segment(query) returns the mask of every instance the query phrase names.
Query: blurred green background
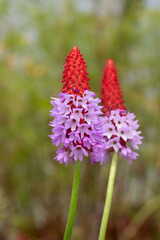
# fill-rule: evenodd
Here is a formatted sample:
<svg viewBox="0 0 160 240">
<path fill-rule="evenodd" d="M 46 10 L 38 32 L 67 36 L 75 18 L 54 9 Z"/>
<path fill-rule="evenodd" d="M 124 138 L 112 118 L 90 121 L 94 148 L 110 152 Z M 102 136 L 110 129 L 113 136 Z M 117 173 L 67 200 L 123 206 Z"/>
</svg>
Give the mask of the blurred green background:
<svg viewBox="0 0 160 240">
<path fill-rule="evenodd" d="M 0 126 L 0 240 L 62 240 L 69 206 L 73 172 L 73 165 L 69 164 L 67 168 L 52 160 L 55 156 L 56 148 L 52 146 L 49 136 L 51 129 L 48 125 L 50 120 L 49 112 L 51 109 L 50 96 L 56 97 L 60 91 L 63 67 L 66 56 L 75 45 L 79 47 L 87 63 L 91 88 L 99 97 L 104 66 L 107 58 L 113 58 L 118 70 L 119 78 L 128 110 L 134 112 L 139 120 L 140 126 L 144 139 L 139 151 L 140 157 L 130 165 L 124 159 L 119 159 L 107 240 L 141 239 L 150 240 L 160 239 L 160 101 L 160 27 L 160 2 L 156 1 L 128 0 L 99 1 L 93 0 L 74 1 L 54 0 L 27 0 L 0 0 Z M 110 163 L 100 166 L 96 163 L 93 167 L 87 158 L 83 164 L 80 191 L 75 225 L 72 236 L 72 240 L 97 240 L 104 203 L 107 181 Z M 148 200 L 152 202 L 133 224 L 132 219 Z M 128 223 L 132 228 L 125 230 Z M 159 199 L 155 205 L 154 198 Z"/>
</svg>

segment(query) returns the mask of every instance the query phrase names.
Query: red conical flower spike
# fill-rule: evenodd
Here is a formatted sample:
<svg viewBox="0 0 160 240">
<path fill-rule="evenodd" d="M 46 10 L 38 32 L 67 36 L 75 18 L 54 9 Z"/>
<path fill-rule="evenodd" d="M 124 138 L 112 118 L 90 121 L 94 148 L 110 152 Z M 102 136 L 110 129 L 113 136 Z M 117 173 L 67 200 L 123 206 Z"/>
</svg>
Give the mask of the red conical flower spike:
<svg viewBox="0 0 160 240">
<path fill-rule="evenodd" d="M 114 62 L 112 59 L 109 59 L 106 64 L 104 71 L 103 79 L 102 81 L 101 98 L 103 107 L 102 111 L 105 113 L 110 114 L 111 109 L 112 110 L 121 109 L 126 109 L 126 108 L 123 104 L 124 102 L 122 94 L 117 76 L 117 72 L 115 67 Z"/>
<path fill-rule="evenodd" d="M 72 94 L 82 96 L 85 90 L 90 90 L 88 81 L 90 80 L 87 76 L 88 74 L 86 70 L 87 66 L 86 67 L 85 62 L 79 49 L 75 45 L 67 57 L 65 63 L 63 74 L 63 78 L 62 83 L 64 83 L 62 90 L 62 92 L 69 94 Z"/>
</svg>

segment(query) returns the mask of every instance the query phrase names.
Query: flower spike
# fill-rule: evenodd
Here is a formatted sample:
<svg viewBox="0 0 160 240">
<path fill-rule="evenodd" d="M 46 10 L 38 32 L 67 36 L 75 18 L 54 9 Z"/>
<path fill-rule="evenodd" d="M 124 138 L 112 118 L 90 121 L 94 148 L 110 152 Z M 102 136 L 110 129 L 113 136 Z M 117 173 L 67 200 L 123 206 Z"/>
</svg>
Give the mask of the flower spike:
<svg viewBox="0 0 160 240">
<path fill-rule="evenodd" d="M 123 98 L 122 99 L 122 94 L 118 80 L 117 76 L 117 72 L 114 63 L 112 59 L 109 59 L 106 64 L 106 65 L 102 82 L 102 86 L 101 95 L 103 108 L 102 110 L 104 114 L 104 122 L 103 129 L 104 133 L 103 134 L 104 138 L 103 140 L 105 145 L 106 151 L 105 155 L 109 156 L 109 153 L 114 152 L 120 152 L 120 155 L 126 159 L 130 164 L 132 159 L 137 159 L 138 154 L 132 150 L 138 150 L 138 145 L 142 143 L 140 139 L 144 138 L 140 136 L 141 131 L 136 131 L 139 127 L 138 120 L 134 120 L 136 116 L 132 113 L 127 113 Z M 131 150 L 130 145 L 132 148 Z"/>
<path fill-rule="evenodd" d="M 102 118 L 99 116 L 102 115 L 101 108 L 102 107 L 97 104 L 101 102 L 99 98 L 94 99 L 95 93 L 89 91 L 89 78 L 87 77 L 86 66 L 81 54 L 77 47 L 73 47 L 66 60 L 65 64 L 65 68 L 63 72 L 63 78 L 62 82 L 63 84 L 62 93 L 60 93 L 58 98 L 52 98 L 51 103 L 54 107 L 50 115 L 55 118 L 50 124 L 51 128 L 53 126 L 52 133 L 50 136 L 53 144 L 59 147 L 56 158 L 60 163 L 64 163 L 67 165 L 69 161 L 76 162 L 78 159 L 83 162 L 83 155 L 87 156 L 90 155 L 91 163 L 93 163 L 102 160 L 102 152 L 103 144 L 101 140 L 103 139 L 102 128 L 103 125 Z M 98 160 L 96 156 L 100 157 Z"/>
</svg>

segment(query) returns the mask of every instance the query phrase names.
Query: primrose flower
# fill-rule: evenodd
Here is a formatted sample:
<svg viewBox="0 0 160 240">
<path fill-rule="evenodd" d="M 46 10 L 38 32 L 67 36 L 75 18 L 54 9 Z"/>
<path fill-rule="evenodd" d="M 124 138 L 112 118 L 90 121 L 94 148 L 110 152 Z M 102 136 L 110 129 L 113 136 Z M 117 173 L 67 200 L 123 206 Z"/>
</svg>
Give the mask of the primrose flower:
<svg viewBox="0 0 160 240">
<path fill-rule="evenodd" d="M 63 72 L 63 78 L 62 82 L 63 84 L 62 93 L 60 93 L 58 98 L 52 98 L 51 103 L 54 107 L 51 111 L 51 115 L 54 119 L 50 124 L 51 128 L 53 126 L 52 133 L 50 136 L 53 144 L 59 147 L 56 158 L 60 163 L 64 163 L 67 165 L 69 161 L 74 162 L 78 160 L 83 161 L 83 156 L 90 156 L 91 163 L 97 162 L 102 159 L 102 151 L 104 144 L 102 143 L 103 133 L 102 131 L 103 125 L 102 117 L 101 106 L 97 106 L 101 99 L 94 99 L 95 93 L 89 91 L 89 78 L 87 77 L 86 66 L 81 54 L 77 47 L 73 47 L 66 60 L 65 64 L 65 68 Z M 94 157 L 96 152 L 96 154 L 99 158 Z"/>
<path fill-rule="evenodd" d="M 132 150 L 138 150 L 138 145 L 142 143 L 141 141 L 142 137 L 140 136 L 141 132 L 136 130 L 139 128 L 138 120 L 134 120 L 136 116 L 132 113 L 129 112 L 127 113 L 119 83 L 118 81 L 116 69 L 113 60 L 109 59 L 106 64 L 103 77 L 102 84 L 101 96 L 103 108 L 102 110 L 104 114 L 103 125 L 103 141 L 105 145 L 106 150 L 105 157 L 110 155 L 108 154 L 114 151 L 117 152 L 130 163 L 132 160 L 137 158 L 138 154 Z"/>
</svg>

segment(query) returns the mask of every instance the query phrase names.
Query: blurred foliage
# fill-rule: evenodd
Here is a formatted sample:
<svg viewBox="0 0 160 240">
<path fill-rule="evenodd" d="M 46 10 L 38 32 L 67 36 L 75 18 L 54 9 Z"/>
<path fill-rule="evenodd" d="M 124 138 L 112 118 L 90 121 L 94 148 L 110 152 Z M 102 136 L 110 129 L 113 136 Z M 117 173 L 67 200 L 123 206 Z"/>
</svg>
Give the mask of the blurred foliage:
<svg viewBox="0 0 160 240">
<path fill-rule="evenodd" d="M 116 0 L 108 2 L 86 1 L 63 1 L 53 0 L 40 1 L 0 0 L 0 107 L 1 111 L 0 118 L 0 144 L 1 148 L 0 155 L 0 240 L 28 239 L 39 240 L 62 239 L 68 211 L 73 173 L 73 167 L 71 163 L 67 168 L 52 160 L 55 155 L 56 148 L 52 146 L 49 136 L 51 130 L 48 124 L 50 120 L 49 113 L 51 106 L 49 102 L 51 96 L 56 97 L 61 88 L 61 79 L 65 57 L 75 44 L 79 47 L 87 63 L 89 72 L 91 89 L 100 95 L 100 84 L 105 63 L 108 58 L 113 58 L 118 69 L 119 77 L 128 110 L 134 112 L 139 120 L 144 140 L 139 152 L 140 156 L 131 166 L 120 158 L 119 163 L 111 215 L 108 232 L 111 239 L 119 239 L 119 235 L 144 203 L 159 193 L 160 153 L 160 93 L 160 72 L 159 67 L 160 57 L 159 53 L 160 43 L 159 25 L 160 19 L 160 8 L 148 8 L 146 2 L 138 0 L 132 1 L 126 0 L 120 1 Z M 89 239 L 96 240 L 98 233 L 104 202 L 109 165 L 101 166 L 97 165 L 91 166 L 87 158 L 83 165 L 83 169 L 76 224 L 73 233 L 73 240 Z M 142 226 L 134 239 L 160 239 L 160 212 L 156 211 Z"/>
</svg>

